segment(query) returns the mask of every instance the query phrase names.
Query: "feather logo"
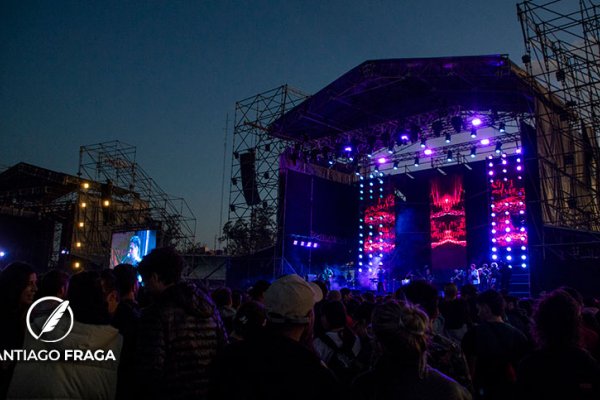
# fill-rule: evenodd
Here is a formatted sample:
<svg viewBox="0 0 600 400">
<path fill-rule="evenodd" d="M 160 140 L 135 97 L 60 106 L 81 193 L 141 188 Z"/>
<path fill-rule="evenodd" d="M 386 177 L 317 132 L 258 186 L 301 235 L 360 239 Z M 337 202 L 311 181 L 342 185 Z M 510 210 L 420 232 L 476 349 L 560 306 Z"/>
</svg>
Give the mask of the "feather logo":
<svg viewBox="0 0 600 400">
<path fill-rule="evenodd" d="M 46 342 L 56 342 L 65 338 L 70 332 L 73 326 L 73 313 L 69 305 L 69 301 L 58 298 L 56 297 L 48 296 L 39 299 L 30 306 L 27 315 L 27 327 L 32 336 L 37 340 L 40 340 Z M 59 304 L 51 313 L 42 326 L 41 330 L 37 335 L 31 327 L 31 313 L 34 308 L 44 301 L 58 302 Z M 53 332 L 67 311 L 70 317 L 70 326 L 65 334 L 61 337 L 57 339 L 42 339 L 42 335 Z"/>
</svg>

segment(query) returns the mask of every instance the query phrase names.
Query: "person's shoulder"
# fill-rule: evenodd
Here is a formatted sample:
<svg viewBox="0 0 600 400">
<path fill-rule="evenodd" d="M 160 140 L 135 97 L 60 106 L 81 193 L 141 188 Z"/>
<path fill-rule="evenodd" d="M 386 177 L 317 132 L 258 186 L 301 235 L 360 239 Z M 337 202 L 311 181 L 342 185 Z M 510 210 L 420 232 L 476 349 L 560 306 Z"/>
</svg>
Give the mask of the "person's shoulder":
<svg viewBox="0 0 600 400">
<path fill-rule="evenodd" d="M 456 381 L 434 368 L 428 366 L 422 382 L 427 385 L 429 389 L 444 394 L 444 398 L 452 400 L 464 400 L 471 399 L 471 396 L 467 389 L 466 389 Z"/>
</svg>

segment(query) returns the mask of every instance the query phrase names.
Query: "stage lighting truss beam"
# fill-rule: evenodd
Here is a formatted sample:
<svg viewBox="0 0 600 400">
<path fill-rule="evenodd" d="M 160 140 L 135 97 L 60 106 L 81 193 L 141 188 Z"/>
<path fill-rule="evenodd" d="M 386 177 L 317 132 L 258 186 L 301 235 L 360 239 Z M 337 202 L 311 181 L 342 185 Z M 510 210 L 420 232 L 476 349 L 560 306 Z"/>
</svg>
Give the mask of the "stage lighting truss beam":
<svg viewBox="0 0 600 400">
<path fill-rule="evenodd" d="M 110 252 L 111 236 L 113 232 L 143 229 L 159 229 L 164 246 L 171 245 L 183 252 L 194 247 L 196 220 L 191 210 L 183 198 L 175 197 L 164 192 L 136 161 L 136 148 L 119 140 L 80 147 L 79 176 L 88 187 L 80 184 L 74 224 L 73 243 L 81 242 L 82 246 L 78 248 L 72 247 L 72 254 L 92 261 L 100 265 L 106 264 Z M 103 204 L 104 200 L 109 200 L 109 206 Z"/>
<path fill-rule="evenodd" d="M 243 223 L 252 229 L 256 219 L 252 217 L 262 208 L 261 213 L 267 214 L 272 232 L 277 232 L 277 214 L 279 203 L 279 157 L 288 147 L 292 146 L 291 142 L 272 136 L 269 131 L 270 124 L 279 118 L 287 111 L 304 101 L 308 96 L 293 88 L 285 85 L 279 87 L 236 102 L 233 137 L 233 144 L 228 213 L 228 220 L 229 224 Z M 250 205 L 245 200 L 242 182 L 240 155 L 251 151 L 255 153 L 255 168 L 256 188 L 261 201 L 256 204 Z M 254 252 L 261 249 L 253 248 L 249 252 Z M 271 238 L 274 246 L 276 237 Z"/>
<path fill-rule="evenodd" d="M 598 146 L 600 135 L 600 49 L 597 44 L 600 33 L 599 7 L 590 0 L 578 0 L 578 9 L 573 1 L 553 1 L 542 4 L 526 1 L 517 5 L 526 49 L 523 59 L 534 90 L 542 90 L 549 95 L 538 104 L 536 127 L 537 134 L 542 213 L 545 224 L 563 228 L 585 231 L 600 231 L 600 152 Z"/>
</svg>

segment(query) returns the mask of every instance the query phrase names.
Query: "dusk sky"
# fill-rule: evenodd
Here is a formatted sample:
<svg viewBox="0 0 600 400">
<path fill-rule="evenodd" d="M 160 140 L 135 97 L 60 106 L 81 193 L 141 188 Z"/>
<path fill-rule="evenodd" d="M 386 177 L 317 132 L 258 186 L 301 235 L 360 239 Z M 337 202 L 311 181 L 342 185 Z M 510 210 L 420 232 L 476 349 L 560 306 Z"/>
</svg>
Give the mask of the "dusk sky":
<svg viewBox="0 0 600 400">
<path fill-rule="evenodd" d="M 0 11 L 0 170 L 22 161 L 63 173 L 77 174 L 80 146 L 116 140 L 137 146 L 137 162 L 169 194 L 185 198 L 197 219 L 197 240 L 212 247 L 219 225 L 226 119 L 229 114 L 225 201 L 228 205 L 232 130 L 235 102 L 287 83 L 311 95 L 363 61 L 371 59 L 506 54 L 520 65 L 524 46 L 514 0 L 494 0 L 296 1 L 1 1 Z"/>
</svg>

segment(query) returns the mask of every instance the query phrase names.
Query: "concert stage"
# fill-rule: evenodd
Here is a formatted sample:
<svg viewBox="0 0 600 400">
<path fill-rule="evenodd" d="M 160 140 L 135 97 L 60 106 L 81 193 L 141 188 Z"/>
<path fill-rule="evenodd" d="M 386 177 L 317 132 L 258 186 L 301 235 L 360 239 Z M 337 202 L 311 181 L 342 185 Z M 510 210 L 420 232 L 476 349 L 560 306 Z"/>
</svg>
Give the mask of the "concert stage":
<svg viewBox="0 0 600 400">
<path fill-rule="evenodd" d="M 549 223 L 560 213 L 576 216 L 578 206 L 567 210 L 549 207 L 555 196 L 548 182 L 559 177 L 556 167 L 542 161 L 553 157 L 547 146 L 548 138 L 560 142 L 576 140 L 594 148 L 587 138 L 585 130 L 569 133 L 569 138 L 556 134 L 553 124 L 562 124 L 558 117 L 564 111 L 559 101 L 538 91 L 524 72 L 502 54 L 492 56 L 378 60 L 366 61 L 270 122 L 266 130 L 269 140 L 284 144 L 278 160 L 278 240 L 274 275 L 293 272 L 312 278 L 330 274 L 332 287 L 351 287 L 363 289 L 393 291 L 409 279 L 426 278 L 440 285 L 473 262 L 478 265 L 497 263 L 499 268 L 510 272 L 510 292 L 519 295 L 529 295 L 531 285 L 536 292 L 548 285 L 542 266 L 549 261 L 545 239 Z M 243 198 L 249 206 L 260 205 L 260 187 L 242 173 Z M 243 158 L 252 157 L 252 169 L 272 146 L 254 147 L 248 151 L 238 148 Z M 595 214 L 597 199 L 586 207 L 580 199 L 580 206 Z M 580 188 L 580 197 L 590 200 L 592 191 Z M 580 169 L 583 164 L 579 152 L 574 152 L 575 163 Z M 240 204 L 231 203 L 230 208 L 239 212 Z"/>
</svg>

